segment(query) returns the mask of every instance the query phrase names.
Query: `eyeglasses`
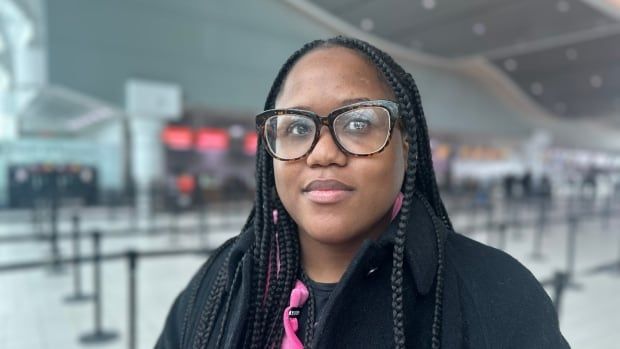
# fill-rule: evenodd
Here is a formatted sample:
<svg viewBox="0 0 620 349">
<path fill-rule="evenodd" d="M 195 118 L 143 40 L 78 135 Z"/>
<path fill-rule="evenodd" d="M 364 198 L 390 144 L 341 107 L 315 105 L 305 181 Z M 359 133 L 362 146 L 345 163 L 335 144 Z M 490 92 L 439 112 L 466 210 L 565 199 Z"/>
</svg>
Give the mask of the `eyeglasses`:
<svg viewBox="0 0 620 349">
<path fill-rule="evenodd" d="M 311 153 L 318 141 L 322 126 L 327 126 L 336 144 L 342 152 L 355 156 L 368 156 L 381 152 L 388 144 L 394 127 L 399 117 L 398 106 L 395 102 L 386 100 L 373 100 L 360 102 L 342 107 L 332 111 L 327 117 L 322 117 L 310 111 L 297 109 L 274 109 L 265 111 L 256 116 L 256 123 L 259 135 L 263 138 L 267 150 L 272 157 L 284 161 L 296 160 L 304 157 Z"/>
</svg>

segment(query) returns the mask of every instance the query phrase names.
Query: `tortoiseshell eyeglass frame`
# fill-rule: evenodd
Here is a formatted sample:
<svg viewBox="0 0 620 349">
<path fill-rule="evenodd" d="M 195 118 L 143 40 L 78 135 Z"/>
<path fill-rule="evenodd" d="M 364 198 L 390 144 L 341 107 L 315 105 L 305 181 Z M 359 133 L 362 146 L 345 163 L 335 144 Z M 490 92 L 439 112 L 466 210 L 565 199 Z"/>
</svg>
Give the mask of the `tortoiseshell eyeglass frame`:
<svg viewBox="0 0 620 349">
<path fill-rule="evenodd" d="M 399 119 L 398 105 L 396 102 L 388 100 L 369 100 L 348 105 L 335 109 L 326 116 L 322 117 L 315 113 L 307 110 L 297 109 L 272 109 L 264 111 L 256 116 L 256 127 L 259 135 L 263 140 L 264 146 L 267 151 L 272 157 L 282 161 L 292 161 L 304 158 L 310 154 L 318 142 L 322 126 L 327 126 L 334 141 L 340 150 L 346 154 L 357 157 L 366 157 L 374 155 L 384 150 L 390 142 L 394 126 Z M 390 125 L 385 143 L 377 150 L 371 153 L 365 154 L 358 154 L 350 152 L 341 145 L 336 136 L 333 126 L 335 119 L 342 114 L 363 107 L 380 107 L 387 110 L 390 120 Z M 273 153 L 268 145 L 265 130 L 265 123 L 271 117 L 279 115 L 285 115 L 288 114 L 300 115 L 308 117 L 314 121 L 316 127 L 313 141 L 307 152 L 298 157 L 288 159 L 279 157 Z"/>
</svg>

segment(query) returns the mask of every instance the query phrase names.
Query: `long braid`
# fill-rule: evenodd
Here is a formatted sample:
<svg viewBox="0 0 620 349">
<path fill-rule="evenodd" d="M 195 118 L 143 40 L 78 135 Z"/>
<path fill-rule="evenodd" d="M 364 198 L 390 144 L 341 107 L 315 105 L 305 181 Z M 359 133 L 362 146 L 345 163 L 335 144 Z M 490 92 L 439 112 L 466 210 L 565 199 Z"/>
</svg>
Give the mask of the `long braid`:
<svg viewBox="0 0 620 349">
<path fill-rule="evenodd" d="M 425 205 L 427 210 L 435 212 L 441 217 L 443 223 L 449 230 L 453 229 L 443 202 L 440 198 L 432 162 L 430 143 L 426 121 L 422 107 L 420 94 L 412 76 L 408 72 L 403 74 L 405 82 L 415 98 L 417 109 L 416 115 L 418 119 L 419 124 L 422 129 L 421 133 L 423 138 L 420 145 L 425 148 L 422 152 L 424 155 L 422 169 L 426 169 L 425 173 L 421 178 L 426 178 L 428 183 L 425 187 L 431 189 L 430 196 L 432 207 L 424 198 L 422 201 Z M 435 292 L 435 300 L 432 329 L 432 349 L 438 349 L 441 345 L 441 323 L 443 298 L 444 258 L 444 245 L 440 234 L 437 227 L 440 223 L 434 222 L 437 250 L 437 272 Z"/>
<path fill-rule="evenodd" d="M 299 246 L 297 228 L 288 214 L 280 200 L 276 198 L 276 205 L 278 212 L 278 243 L 281 259 L 281 267 L 275 291 L 274 292 L 277 296 L 275 300 L 271 305 L 269 323 L 271 326 L 268 338 L 266 343 L 280 343 L 283 333 L 283 328 L 279 320 L 283 310 L 286 306 L 289 299 L 289 294 L 285 291 L 292 289 L 297 278 L 299 267 Z"/>
<path fill-rule="evenodd" d="M 436 301 L 435 304 L 433 317 L 432 336 L 432 348 L 436 349 L 440 348 L 441 325 L 442 303 Z M 443 261 L 444 257 L 444 248 L 438 248 L 438 268 L 435 292 L 435 299 L 442 300 L 443 288 L 443 271 L 444 265 Z M 435 210 L 424 197 L 420 197 L 420 200 L 433 218 L 433 222 L 436 238 L 436 242 L 438 246 L 443 246 L 442 238 L 438 228 L 440 223 L 435 221 L 436 219 L 431 213 Z M 417 196 L 421 196 L 418 192 Z"/>
<path fill-rule="evenodd" d="M 313 341 L 315 325 L 314 327 L 316 306 L 313 289 L 310 286 L 308 289 L 309 295 L 307 307 L 307 319 L 305 328 L 304 333 L 304 338 L 307 349 L 311 349 L 310 345 Z M 309 279 L 305 272 L 300 271 L 301 276 L 301 280 L 304 284 L 309 285 L 310 283 Z"/>
<path fill-rule="evenodd" d="M 227 320 L 229 311 L 232 301 L 232 295 L 235 293 L 231 290 L 234 290 L 238 280 L 240 276 L 240 273 L 243 263 L 239 263 L 236 269 L 230 285 L 230 290 L 228 293 L 227 301 L 226 301 L 223 314 L 223 318 Z M 225 320 L 221 322 L 218 336 L 216 340 L 216 344 L 215 346 L 217 349 L 220 345 L 222 339 L 223 339 L 227 321 Z"/>
<path fill-rule="evenodd" d="M 261 150 L 258 161 L 258 166 L 262 173 L 263 181 L 256 184 L 260 187 L 262 205 L 259 209 L 263 220 L 261 226 L 256 226 L 257 239 L 254 244 L 253 259 L 256 269 L 253 274 L 256 286 L 253 293 L 254 301 L 252 305 L 254 309 L 254 317 L 249 319 L 253 326 L 251 341 L 251 348 L 262 348 L 261 340 L 264 334 L 265 320 L 263 315 L 264 309 L 263 305 L 266 286 L 267 270 L 271 267 L 268 255 L 269 256 L 271 246 L 273 224 L 272 213 L 271 214 L 272 206 L 270 201 L 271 189 L 268 182 L 273 182 L 273 177 L 268 175 L 270 166 L 267 165 L 267 155 Z"/>
<path fill-rule="evenodd" d="M 259 253 L 256 252 L 256 246 L 260 244 L 261 232 L 264 219 L 265 219 L 263 213 L 265 211 L 265 207 L 263 207 L 263 188 L 261 184 L 265 181 L 264 176 L 264 166 L 265 158 L 261 151 L 257 152 L 256 169 L 256 188 L 257 192 L 255 197 L 254 212 L 255 216 L 253 224 L 255 237 L 250 251 L 251 255 L 253 269 L 251 281 L 251 289 L 254 290 L 257 286 L 259 278 L 259 270 L 256 270 L 257 261 Z M 246 333 L 251 335 L 245 337 L 244 342 L 244 347 L 248 347 L 251 341 L 251 337 L 255 324 L 256 310 L 255 299 L 251 298 L 247 318 Z M 258 143 L 258 149 L 261 149 L 262 140 L 259 136 Z M 255 294 L 255 292 L 251 292 L 251 297 Z"/>
<path fill-rule="evenodd" d="M 221 267 L 216 277 L 212 291 L 209 296 L 206 305 L 203 309 L 199 318 L 196 330 L 197 334 L 194 340 L 193 348 L 198 349 L 204 348 L 208 341 L 212 333 L 217 313 L 221 305 L 226 282 L 226 269 Z M 223 265 L 227 265 L 226 261 Z"/>
</svg>

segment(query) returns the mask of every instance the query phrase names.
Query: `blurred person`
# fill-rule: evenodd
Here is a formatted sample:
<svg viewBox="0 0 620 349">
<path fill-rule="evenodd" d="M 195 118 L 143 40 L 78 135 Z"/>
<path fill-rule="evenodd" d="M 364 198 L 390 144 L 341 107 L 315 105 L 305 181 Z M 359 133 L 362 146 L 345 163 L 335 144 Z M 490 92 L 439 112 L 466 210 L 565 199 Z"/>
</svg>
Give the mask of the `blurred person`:
<svg viewBox="0 0 620 349">
<path fill-rule="evenodd" d="M 521 179 L 521 185 L 523 193 L 523 197 L 526 199 L 530 198 L 532 194 L 532 175 L 530 170 L 526 170 Z"/>
<path fill-rule="evenodd" d="M 308 43 L 287 60 L 274 80 L 263 111 L 256 119 L 260 137 L 256 165 L 256 196 L 254 206 L 241 233 L 218 248 L 174 302 L 156 347 L 161 348 L 492 348 L 567 348 L 552 303 L 533 275 L 509 255 L 455 233 L 438 192 L 432 165 L 428 134 L 419 93 L 414 80 L 390 56 L 367 43 L 351 38 L 340 37 Z"/>
</svg>

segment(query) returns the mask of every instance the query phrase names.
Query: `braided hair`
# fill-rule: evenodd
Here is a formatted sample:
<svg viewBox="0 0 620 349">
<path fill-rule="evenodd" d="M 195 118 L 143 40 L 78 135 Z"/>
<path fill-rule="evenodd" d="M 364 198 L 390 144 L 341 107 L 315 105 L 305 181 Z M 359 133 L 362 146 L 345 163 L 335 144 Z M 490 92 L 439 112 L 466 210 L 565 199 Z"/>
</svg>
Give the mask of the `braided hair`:
<svg viewBox="0 0 620 349">
<path fill-rule="evenodd" d="M 393 337 L 396 348 L 405 348 L 404 312 L 403 307 L 403 261 L 408 218 L 415 195 L 422 195 L 428 210 L 433 210 L 448 228 L 453 229 L 439 194 L 432 163 L 428 132 L 419 92 L 413 78 L 388 55 L 377 48 L 361 40 L 339 36 L 330 39 L 312 41 L 291 55 L 280 70 L 273 83 L 264 106 L 265 110 L 272 109 L 287 75 L 298 60 L 312 50 L 333 47 L 344 47 L 354 50 L 376 67 L 381 78 L 392 90 L 398 103 L 404 132 L 409 144 L 406 172 L 402 187 L 404 197 L 394 243 L 391 280 L 392 300 Z M 245 326 L 244 348 L 279 348 L 283 334 L 281 315 L 287 304 L 290 293 L 300 272 L 300 250 L 297 226 L 286 210 L 275 192 L 275 180 L 272 160 L 262 144 L 263 140 L 259 137 L 256 164 L 256 193 L 254 206 L 244 228 L 253 227 L 254 240 L 245 257 L 252 265 L 250 301 Z M 217 275 L 206 304 L 200 315 L 193 347 L 202 349 L 214 337 L 218 347 L 222 337 L 232 296 L 225 294 L 240 276 L 237 270 L 233 275 L 229 275 L 226 261 Z M 438 266 L 435 287 L 435 303 L 432 327 L 432 348 L 440 348 L 444 256 L 442 239 L 436 226 Z M 223 312 L 222 325 L 215 329 L 216 317 Z M 310 342 L 312 331 L 306 330 L 306 342 Z M 272 217 L 275 208 L 278 215 L 277 223 Z M 278 257 L 281 269 L 277 270 Z"/>
</svg>

